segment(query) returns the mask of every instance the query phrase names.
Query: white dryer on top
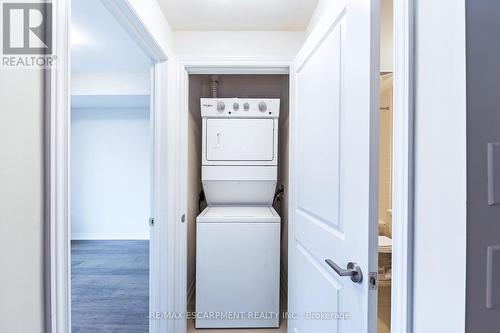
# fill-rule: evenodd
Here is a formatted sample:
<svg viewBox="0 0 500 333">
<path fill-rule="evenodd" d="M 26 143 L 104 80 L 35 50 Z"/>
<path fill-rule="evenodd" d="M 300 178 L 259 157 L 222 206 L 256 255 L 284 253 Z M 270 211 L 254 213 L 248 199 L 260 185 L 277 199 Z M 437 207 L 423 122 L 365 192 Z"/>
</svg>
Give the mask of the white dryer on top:
<svg viewBox="0 0 500 333">
<path fill-rule="evenodd" d="M 278 146 L 278 123 L 280 100 L 276 99 L 203 98 L 201 102 L 202 128 L 202 181 L 209 206 L 216 205 L 272 205 L 277 180 Z"/>
</svg>

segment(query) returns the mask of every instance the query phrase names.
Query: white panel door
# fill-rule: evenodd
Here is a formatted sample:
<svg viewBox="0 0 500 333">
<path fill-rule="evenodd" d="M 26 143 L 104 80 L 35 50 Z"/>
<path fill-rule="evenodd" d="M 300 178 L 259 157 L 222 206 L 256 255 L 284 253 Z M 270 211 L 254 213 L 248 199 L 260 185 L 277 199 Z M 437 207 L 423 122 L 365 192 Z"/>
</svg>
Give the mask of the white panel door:
<svg viewBox="0 0 500 333">
<path fill-rule="evenodd" d="M 294 65 L 292 83 L 293 90 L 291 136 L 291 162 L 289 264 L 289 331 L 296 333 L 357 333 L 376 332 L 377 304 L 377 293 L 370 282 L 370 272 L 377 273 L 377 208 L 378 86 L 379 67 L 378 54 L 378 0 L 335 0 L 326 11 L 298 54 Z M 361 281 L 352 281 L 350 276 L 341 276 L 337 271 L 347 268 L 349 261 L 358 264 L 362 274 Z"/>
<path fill-rule="evenodd" d="M 208 161 L 272 161 L 274 158 L 274 119 L 207 119 L 206 129 L 206 138 L 207 142 L 206 157 Z"/>
</svg>

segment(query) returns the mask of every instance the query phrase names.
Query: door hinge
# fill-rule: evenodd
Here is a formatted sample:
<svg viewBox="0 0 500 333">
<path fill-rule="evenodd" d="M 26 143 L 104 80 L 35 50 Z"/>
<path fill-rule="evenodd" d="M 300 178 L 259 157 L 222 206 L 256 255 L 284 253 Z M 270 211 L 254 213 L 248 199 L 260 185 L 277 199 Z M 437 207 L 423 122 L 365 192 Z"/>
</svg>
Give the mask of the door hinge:
<svg viewBox="0 0 500 333">
<path fill-rule="evenodd" d="M 183 213 L 181 217 L 181 222 L 184 223 L 185 223 L 186 217 L 185 213 L 184 215 Z"/>
<path fill-rule="evenodd" d="M 377 290 L 378 284 L 378 272 L 369 272 L 369 289 L 372 290 Z"/>
<path fill-rule="evenodd" d="M 155 222 L 155 221 L 153 217 L 150 217 L 149 220 L 149 226 L 154 226 Z"/>
</svg>

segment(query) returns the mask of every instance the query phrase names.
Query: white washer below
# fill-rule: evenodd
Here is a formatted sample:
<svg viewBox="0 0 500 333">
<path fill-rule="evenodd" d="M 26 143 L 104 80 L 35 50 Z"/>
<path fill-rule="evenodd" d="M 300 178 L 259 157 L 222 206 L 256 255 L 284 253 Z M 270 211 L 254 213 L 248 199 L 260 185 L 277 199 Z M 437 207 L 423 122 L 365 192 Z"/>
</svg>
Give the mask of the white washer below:
<svg viewBox="0 0 500 333">
<path fill-rule="evenodd" d="M 280 247 L 280 217 L 272 207 L 222 206 L 207 207 L 197 218 L 196 275 L 196 328 L 226 328 L 279 327 Z"/>
</svg>

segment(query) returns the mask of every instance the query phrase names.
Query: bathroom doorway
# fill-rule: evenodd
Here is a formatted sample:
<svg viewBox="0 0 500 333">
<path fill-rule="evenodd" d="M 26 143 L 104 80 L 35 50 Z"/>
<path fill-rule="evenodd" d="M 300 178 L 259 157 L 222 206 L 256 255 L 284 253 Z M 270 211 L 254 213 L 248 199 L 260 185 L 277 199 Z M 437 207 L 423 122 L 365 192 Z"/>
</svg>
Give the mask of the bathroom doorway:
<svg viewBox="0 0 500 333">
<path fill-rule="evenodd" d="M 392 217 L 393 197 L 393 105 L 394 39 L 393 25 L 394 19 L 393 0 L 380 0 L 380 102 L 379 125 L 379 150 L 378 215 L 379 226 L 378 250 L 378 333 L 391 333 L 391 317 L 392 309 L 391 305 L 392 285 L 392 257 L 393 221 Z"/>
</svg>

